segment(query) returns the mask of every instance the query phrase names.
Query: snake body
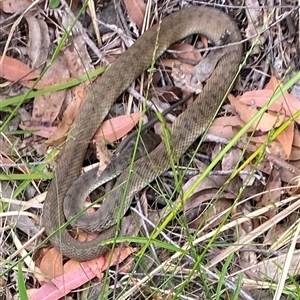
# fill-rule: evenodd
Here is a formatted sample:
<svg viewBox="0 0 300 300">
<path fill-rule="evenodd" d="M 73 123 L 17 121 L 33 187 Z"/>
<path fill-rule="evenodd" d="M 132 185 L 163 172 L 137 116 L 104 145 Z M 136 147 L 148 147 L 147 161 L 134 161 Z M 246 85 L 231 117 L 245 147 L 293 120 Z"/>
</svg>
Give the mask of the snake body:
<svg viewBox="0 0 300 300">
<path fill-rule="evenodd" d="M 160 143 L 148 156 L 144 156 L 135 163 L 132 173 L 128 168 L 118 177 L 115 187 L 119 187 L 110 192 L 100 209 L 99 225 L 103 230 L 98 238 L 92 241 L 82 243 L 72 238 L 64 227 L 65 221 L 63 210 L 63 202 L 67 191 L 80 174 L 83 160 L 89 142 L 97 129 L 104 119 L 113 103 L 134 80 L 149 67 L 154 57 L 158 57 L 173 43 L 192 34 L 203 34 L 210 40 L 217 44 L 226 31 L 230 32 L 227 51 L 219 61 L 212 75 L 207 81 L 203 90 L 193 103 L 174 122 L 171 129 L 172 153 L 177 158 L 181 157 L 190 146 L 204 131 L 217 112 L 223 98 L 228 92 L 239 66 L 242 54 L 241 37 L 239 30 L 234 21 L 224 13 L 216 9 L 205 7 L 191 7 L 174 13 L 167 17 L 160 23 L 152 27 L 141 36 L 125 53 L 121 55 L 93 85 L 75 120 L 64 147 L 45 200 L 43 218 L 44 225 L 53 245 L 67 257 L 82 261 L 90 260 L 110 249 L 106 246 L 99 246 L 99 244 L 115 235 L 117 218 L 123 216 L 130 206 L 132 197 L 148 184 L 168 169 L 170 165 L 170 159 L 164 143 Z"/>
<path fill-rule="evenodd" d="M 99 221 L 103 212 L 100 210 L 92 214 L 84 212 L 82 213 L 86 199 L 92 191 L 113 179 L 117 177 L 130 165 L 135 147 L 137 148 L 135 153 L 134 160 L 136 160 L 146 155 L 155 149 L 157 145 L 161 142 L 160 136 L 155 134 L 150 131 L 149 133 L 142 133 L 138 141 L 137 147 L 135 139 L 131 140 L 118 156 L 113 156 L 110 163 L 99 176 L 97 168 L 88 171 L 77 178 L 67 192 L 64 201 L 64 213 L 67 220 L 72 220 L 72 227 L 76 227 L 89 232 L 101 232 L 102 228 L 99 225 Z M 79 216 L 76 215 L 81 212 Z"/>
</svg>

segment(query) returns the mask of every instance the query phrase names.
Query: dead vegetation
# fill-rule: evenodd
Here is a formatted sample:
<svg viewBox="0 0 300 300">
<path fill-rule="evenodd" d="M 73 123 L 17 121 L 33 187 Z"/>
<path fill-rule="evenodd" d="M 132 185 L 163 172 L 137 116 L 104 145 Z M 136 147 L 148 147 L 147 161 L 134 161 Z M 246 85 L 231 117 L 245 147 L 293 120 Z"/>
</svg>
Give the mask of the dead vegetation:
<svg viewBox="0 0 300 300">
<path fill-rule="evenodd" d="M 135 224 L 124 223 L 132 238 L 125 239 L 114 251 L 112 259 L 107 255 L 85 264 L 70 260 L 63 260 L 60 253 L 49 245 L 34 253 L 45 241 L 40 217 L 42 205 L 54 167 L 59 147 L 63 145 L 66 136 L 94 77 L 98 75 L 134 42 L 137 37 L 159 19 L 188 5 L 200 5 L 199 1 L 189 1 L 187 5 L 176 1 L 160 1 L 146 4 L 140 0 L 89 4 L 78 1 L 58 1 L 35 3 L 28 0 L 5 0 L 0 3 L 0 166 L 1 266 L 0 286 L 3 299 L 25 299 L 26 293 L 33 299 L 58 299 L 67 295 L 72 299 L 95 297 L 101 299 L 162 299 L 299 299 L 299 217 L 300 135 L 299 8 L 296 1 L 268 2 L 264 5 L 257 1 L 214 3 L 217 8 L 226 11 L 235 19 L 243 35 L 244 63 L 233 89 L 204 138 L 196 142 L 174 167 L 141 193 L 133 205 L 136 212 L 145 216 Z M 111 109 L 107 121 L 95 136 L 98 150 L 87 154 L 85 172 L 99 157 L 103 162 L 102 138 L 110 142 L 110 149 L 116 149 L 112 143 L 125 137 L 142 119 L 144 123 L 191 93 L 200 93 L 203 85 L 193 83 L 193 74 L 208 73 L 202 81 L 209 77 L 218 61 L 213 50 L 208 52 L 207 48 L 214 46 L 203 35 L 174 44 L 157 63 L 155 72 L 136 81 Z M 164 117 L 170 123 L 192 102 L 192 97 Z M 168 225 L 157 223 L 162 214 L 177 209 L 179 213 L 168 218 Z M 82 241 L 94 237 L 81 232 L 75 235 Z M 22 276 L 26 290 L 20 290 L 20 271 L 18 263 L 22 269 Z M 158 121 L 154 127 L 157 134 L 163 131 L 162 124 Z M 150 240 L 153 227 L 145 219 L 157 225 L 160 235 L 155 231 Z M 84 292 L 77 291 L 82 285 Z M 143 106 L 148 108 L 144 115 Z"/>
</svg>

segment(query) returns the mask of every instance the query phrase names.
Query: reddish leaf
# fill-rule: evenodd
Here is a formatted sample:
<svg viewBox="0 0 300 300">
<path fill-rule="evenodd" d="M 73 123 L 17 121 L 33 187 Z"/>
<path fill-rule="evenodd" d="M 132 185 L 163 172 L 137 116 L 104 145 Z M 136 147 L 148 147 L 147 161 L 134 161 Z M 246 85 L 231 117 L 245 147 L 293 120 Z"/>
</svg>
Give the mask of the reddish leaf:
<svg viewBox="0 0 300 300">
<path fill-rule="evenodd" d="M 200 61 L 201 57 L 201 53 L 195 49 L 195 46 L 186 43 L 182 43 L 180 44 L 176 44 L 172 45 L 169 49 L 172 50 L 174 50 L 177 51 L 173 53 L 174 58 L 187 60 L 188 63 L 192 63 L 196 64 Z"/>
<path fill-rule="evenodd" d="M 135 23 L 140 30 L 142 29 L 143 23 L 144 18 L 146 9 L 146 4 L 141 0 L 125 0 L 124 2 L 129 16 L 131 20 Z"/>
<path fill-rule="evenodd" d="M 265 89 L 261 90 L 252 91 L 246 92 L 239 98 L 239 102 L 240 101 L 251 106 L 255 106 L 260 107 L 264 106 L 271 98 L 273 96 L 274 92 L 278 86 L 277 78 L 272 77 L 270 81 L 267 85 Z M 300 110 L 300 101 L 296 98 L 288 93 L 289 92 L 284 92 L 277 100 L 276 102 L 272 104 L 269 110 L 277 112 L 283 112 L 289 117 L 295 113 Z M 294 120 L 300 125 L 300 117 L 299 117 Z"/>
<path fill-rule="evenodd" d="M 51 280 L 51 282 L 44 284 L 31 298 L 31 300 L 37 300 L 41 299 L 50 300 L 55 300 L 63 297 L 73 290 L 81 286 L 96 276 L 102 279 L 102 274 L 107 268 L 123 261 L 135 250 L 129 247 L 122 247 L 120 248 L 115 248 L 111 260 L 109 260 L 110 256 L 109 252 L 98 258 L 88 262 L 80 263 L 74 260 L 69 260 L 64 266 L 64 274 Z M 48 264 L 55 264 L 62 261 L 58 251 L 53 248 L 53 252 L 55 260 L 50 259 Z M 61 268 L 60 262 L 58 267 Z M 51 248 L 46 254 L 51 250 Z M 50 252 L 50 256 L 52 255 Z M 49 257 L 48 255 L 47 261 Z"/>
<path fill-rule="evenodd" d="M 19 127 L 24 130 L 26 130 L 35 131 L 32 133 L 40 137 L 47 138 L 51 137 L 57 128 L 58 127 L 54 127 L 36 126 L 28 126 L 20 124 Z"/>
<path fill-rule="evenodd" d="M 51 278 L 52 278 L 63 275 L 63 269 L 61 253 L 55 248 L 50 248 L 49 250 L 45 252 L 40 261 L 39 267 L 42 272 Z"/>
<path fill-rule="evenodd" d="M 42 299 L 47 300 L 54 300 L 59 299 L 67 294 L 74 289 L 75 289 L 87 282 L 95 277 L 95 276 L 89 267 L 85 265 L 84 269 L 82 266 L 75 271 L 69 272 L 66 274 L 58 277 L 54 279 L 50 282 L 43 285 L 31 298 L 31 300 L 38 300 Z"/>
<path fill-rule="evenodd" d="M 294 134 L 294 130 L 295 126 L 293 121 L 288 127 L 277 136 L 277 139 L 280 143 L 281 144 L 284 151 L 288 158 L 290 156 L 292 149 L 293 140 Z"/>
<path fill-rule="evenodd" d="M 4 58 L 0 54 L 0 61 L 3 59 L 2 63 L 0 67 L 0 77 L 1 77 L 14 82 L 30 80 L 35 79 L 39 76 L 37 72 L 33 70 L 28 66 L 22 62 L 16 59 L 6 56 Z"/>
<path fill-rule="evenodd" d="M 270 114 L 266 113 L 261 117 L 261 118 L 252 124 L 251 128 L 255 130 L 269 131 L 270 130 L 281 125 L 283 121 L 284 117 L 283 115 L 278 116 L 274 116 Z M 235 108 L 238 114 L 242 120 L 247 124 L 258 111 L 255 107 L 245 105 L 232 95 L 229 95 L 228 98 L 230 102 Z"/>
<path fill-rule="evenodd" d="M 108 142 L 113 142 L 121 138 L 126 134 L 135 126 L 142 116 L 142 113 L 138 112 L 139 113 L 135 113 L 128 115 L 122 115 L 111 119 L 104 122 L 103 123 L 94 136 L 94 140 L 98 141 L 103 139 L 103 136 Z"/>
<path fill-rule="evenodd" d="M 0 1 L 0 9 L 7 13 L 12 13 L 10 14 L 19 13 L 23 13 L 32 3 L 32 1 L 30 0 L 2 0 L 4 1 Z"/>
</svg>

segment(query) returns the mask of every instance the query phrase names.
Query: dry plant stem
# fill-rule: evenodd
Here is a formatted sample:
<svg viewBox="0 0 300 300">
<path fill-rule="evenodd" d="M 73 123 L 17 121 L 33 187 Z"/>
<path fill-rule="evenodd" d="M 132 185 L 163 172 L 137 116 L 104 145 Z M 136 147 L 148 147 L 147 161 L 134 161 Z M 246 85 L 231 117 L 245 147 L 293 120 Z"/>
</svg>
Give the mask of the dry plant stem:
<svg viewBox="0 0 300 300">
<path fill-rule="evenodd" d="M 287 170 L 296 175 L 300 175 L 300 169 L 297 168 L 280 158 L 274 155 L 268 153 L 264 153 L 264 158 L 271 162 L 275 165 L 282 168 Z M 254 153 L 257 149 L 255 146 L 251 145 L 245 145 L 245 144 L 241 142 L 237 142 L 237 147 L 241 149 L 245 149 L 245 147 L 247 147 L 247 151 Z"/>
<path fill-rule="evenodd" d="M 300 169 L 296 167 L 295 167 L 282 159 L 274 155 L 266 153 L 264 153 L 264 157 L 275 165 L 282 168 L 287 170 L 296 175 L 300 175 Z M 237 142 L 235 146 L 242 150 L 246 148 L 247 152 L 254 153 L 257 149 L 258 148 L 252 145 L 246 144 L 242 142 Z M 218 137 L 214 137 L 216 136 L 209 134 L 205 136 L 205 141 L 214 141 L 215 143 L 216 139 L 219 143 L 227 144 L 231 142 L 226 139 Z"/>
<path fill-rule="evenodd" d="M 93 51 L 101 61 L 107 65 L 109 64 L 109 63 L 104 56 L 99 50 L 98 48 L 90 38 L 87 34 L 81 23 L 77 20 L 75 28 L 78 30 L 77 34 L 79 33 L 83 38 L 87 44 Z M 65 0 L 61 0 L 62 4 L 64 5 L 64 9 L 67 11 L 68 15 L 72 20 L 74 22 L 76 18 L 75 17 L 69 6 L 66 2 Z"/>
<path fill-rule="evenodd" d="M 205 130 L 211 121 L 232 84 L 239 66 L 242 55 L 241 35 L 237 26 L 228 15 L 216 9 L 205 7 L 192 7 L 172 14 L 161 22 L 148 30 L 122 55 L 107 70 L 102 77 L 95 82 L 77 116 L 64 148 L 44 204 L 44 223 L 47 234 L 51 236 L 51 241 L 54 246 L 62 251 L 65 256 L 82 261 L 93 259 L 111 248 L 99 244 L 118 234 L 118 229 L 115 225 L 122 217 L 129 207 L 133 196 L 144 187 L 168 169 L 170 165 L 170 156 L 163 142 L 148 156 L 143 157 L 135 163 L 133 168 L 128 168 L 120 175 L 114 188 L 95 215 L 95 226 L 104 230 L 99 237 L 92 241 L 82 243 L 72 238 L 62 226 L 66 223 L 63 212 L 63 203 L 66 192 L 80 174 L 83 160 L 88 144 L 97 129 L 107 114 L 111 106 L 120 94 L 128 87 L 131 82 L 151 65 L 153 58 L 157 58 L 174 42 L 192 34 L 203 34 L 216 44 L 227 29 L 231 34 L 227 52 L 220 60 L 214 72 L 208 80 L 202 92 L 196 99 L 173 123 L 171 131 L 172 141 L 174 146 L 172 154 L 176 158 L 182 156 L 190 146 Z"/>
</svg>

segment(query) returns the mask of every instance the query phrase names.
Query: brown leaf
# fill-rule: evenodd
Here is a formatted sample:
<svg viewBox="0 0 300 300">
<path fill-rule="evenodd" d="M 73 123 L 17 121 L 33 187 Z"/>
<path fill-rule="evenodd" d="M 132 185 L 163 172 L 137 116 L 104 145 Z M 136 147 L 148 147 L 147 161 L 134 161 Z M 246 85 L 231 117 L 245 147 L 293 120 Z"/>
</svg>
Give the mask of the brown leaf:
<svg viewBox="0 0 300 300">
<path fill-rule="evenodd" d="M 183 43 L 179 44 L 174 44 L 168 48 L 171 50 L 175 50 L 177 52 L 173 52 L 172 54 L 175 59 L 177 59 L 181 60 L 186 63 L 194 65 L 198 63 L 199 62 L 201 58 L 201 54 L 199 51 L 195 51 L 195 47 L 194 46 L 187 43 Z"/>
<path fill-rule="evenodd" d="M 264 207 L 272 203 L 276 203 L 276 202 L 280 201 L 281 193 L 281 169 L 276 169 L 278 168 L 274 167 L 271 172 L 270 176 L 269 176 L 267 184 L 265 188 L 265 193 L 262 194 L 261 199 L 257 206 L 260 207 Z M 271 209 L 265 213 L 266 219 L 265 220 L 270 219 L 276 215 L 278 210 L 279 209 Z M 262 222 L 264 219 L 262 217 Z"/>
<path fill-rule="evenodd" d="M 24 130 L 34 131 L 33 132 L 33 134 L 44 138 L 50 138 L 54 133 L 57 129 L 57 127 L 53 126 L 55 127 L 35 126 L 28 126 L 20 124 L 19 127 Z"/>
<path fill-rule="evenodd" d="M 294 130 L 295 126 L 294 122 L 291 122 L 288 127 L 283 130 L 276 138 L 280 143 L 287 157 L 290 157 L 292 149 L 293 140 L 294 136 Z"/>
<path fill-rule="evenodd" d="M 273 258 L 263 260 L 263 261 L 256 265 L 254 265 L 253 270 L 254 268 L 256 274 L 259 274 L 259 279 L 262 280 L 269 280 L 271 277 L 273 282 L 277 282 L 283 278 L 281 278 L 283 270 L 286 266 L 287 268 L 286 262 L 288 258 L 289 253 L 286 253 Z M 293 251 L 293 257 L 287 271 L 288 272 L 288 276 L 295 276 L 299 275 L 300 271 L 299 261 L 300 259 L 300 249 Z"/>
<path fill-rule="evenodd" d="M 208 134 L 212 134 L 212 135 L 224 138 L 227 140 L 231 140 L 235 135 L 235 133 L 232 128 L 233 127 L 227 126 L 211 126 L 208 132 Z"/>
<path fill-rule="evenodd" d="M 106 265 L 104 266 L 104 270 L 125 260 L 128 256 L 134 252 L 134 248 L 128 247 L 118 247 L 120 248 L 115 248 L 112 257 L 111 254 L 112 253 L 107 252 L 104 256 L 104 257 L 106 261 Z M 109 266 L 107 263 L 109 262 L 110 256 L 111 258 L 111 260 Z"/>
<path fill-rule="evenodd" d="M 36 97 L 34 100 L 34 105 L 31 120 L 31 126 L 41 126 L 50 127 L 53 123 L 59 113 L 67 92 L 66 90 L 61 90 L 44 95 Z M 62 80 L 70 78 L 70 75 L 65 58 L 63 54 L 59 54 L 56 60 L 52 63 L 50 67 L 45 74 L 44 77 L 46 80 L 54 77 Z"/>
<path fill-rule="evenodd" d="M 47 23 L 44 20 L 40 18 L 27 15 L 25 17 L 28 24 L 28 29 L 29 35 L 27 49 L 28 47 L 28 55 L 31 60 L 31 66 L 34 68 L 42 68 L 47 61 L 50 43 L 50 40 Z"/>
<path fill-rule="evenodd" d="M 82 103 L 86 98 L 86 91 L 83 85 L 78 85 L 72 89 L 73 95 L 73 99 L 72 101 L 64 112 L 62 120 L 57 129 L 51 137 L 47 142 L 49 144 L 53 146 L 56 146 L 62 143 L 66 138 L 66 134 L 68 131 L 73 122 L 76 115 Z"/>
<path fill-rule="evenodd" d="M 7 153 L 3 153 L 0 148 L 0 164 L 13 164 L 14 162 L 13 160 L 9 158 L 10 157 L 5 154 Z M 29 174 L 31 172 L 29 168 L 26 166 L 19 166 L 16 162 L 16 166 L 15 167 L 20 171 L 25 174 Z M 1 143 L 3 142 L 2 140 Z"/>
<path fill-rule="evenodd" d="M 102 123 L 101 127 L 98 129 L 93 139 L 97 141 L 103 139 L 103 136 L 106 141 L 113 142 L 121 138 L 126 134 L 135 126 L 142 116 L 142 113 L 138 112 L 139 113 L 135 113 L 128 115 L 124 115 L 113 118 Z"/>
<path fill-rule="evenodd" d="M 298 129 L 294 128 L 294 133 L 293 142 L 293 146 L 300 148 L 300 131 Z"/>
<path fill-rule="evenodd" d="M 89 54 L 87 50 L 86 43 L 82 35 L 77 35 L 72 41 L 72 47 L 69 47 L 65 48 L 63 52 L 67 61 L 68 66 L 71 73 L 74 77 L 78 77 L 83 75 L 94 70 L 95 69 L 93 65 L 91 63 L 91 59 Z"/>
<path fill-rule="evenodd" d="M 224 156 L 221 163 L 222 169 L 226 171 L 236 169 L 237 166 L 240 160 L 242 155 L 242 151 L 240 149 L 236 148 L 233 148 L 224 155 Z"/>
<path fill-rule="evenodd" d="M 275 127 L 277 127 L 281 125 L 284 119 L 284 115 L 277 116 L 273 116 L 267 113 L 265 113 L 261 118 L 252 124 L 251 128 L 254 130 L 260 130 L 264 132 L 269 131 Z M 229 95 L 228 98 L 230 102 L 235 108 L 238 114 L 242 120 L 246 123 L 248 123 L 258 111 L 255 107 L 249 106 L 241 102 L 236 98 L 232 95 Z"/>
<path fill-rule="evenodd" d="M 132 21 L 136 24 L 139 30 L 141 30 L 143 25 L 143 22 L 146 10 L 146 4 L 141 0 L 124 0 L 125 5 L 129 16 Z"/>
<path fill-rule="evenodd" d="M 275 87 L 273 86 L 277 83 L 276 79 L 272 79 L 271 83 L 268 84 L 265 89 L 261 90 L 252 91 L 246 92 L 241 96 L 239 97 L 239 101 L 246 104 L 259 107 L 263 106 L 270 100 L 274 93 Z M 300 101 L 296 98 L 287 92 L 284 92 L 277 100 L 276 102 L 272 104 L 269 110 L 276 112 L 284 113 L 288 117 L 292 116 L 295 113 L 300 110 Z M 298 117 L 294 120 L 300 125 L 300 117 Z M 272 89 L 269 87 L 273 87 Z"/>
<path fill-rule="evenodd" d="M 0 10 L 2 10 L 6 13 L 12 13 L 10 14 L 19 13 L 23 13 L 32 3 L 32 1 L 30 0 L 2 0 L 4 1 L 0 1 Z"/>
<path fill-rule="evenodd" d="M 0 62 L 2 59 L 2 63 L 0 69 L 0 77 L 1 77 L 14 82 L 32 80 L 32 79 L 36 79 L 39 75 L 36 71 L 32 69 L 28 66 L 22 62 L 16 59 L 6 56 L 4 57 L 0 55 Z"/>
<path fill-rule="evenodd" d="M 52 279 L 51 281 L 43 285 L 31 298 L 31 300 L 38 300 L 42 299 L 46 300 L 61 299 L 73 290 L 81 286 L 95 277 L 94 273 L 91 270 L 85 263 L 83 266 L 79 266 L 74 270 L 65 274 Z"/>
<path fill-rule="evenodd" d="M 43 256 L 40 262 L 39 268 L 40 268 L 43 273 L 47 275 L 51 278 L 54 278 L 63 274 L 63 270 L 62 259 L 61 253 L 57 251 L 58 250 L 54 248 L 50 248 Z"/>
<path fill-rule="evenodd" d="M 198 229 L 199 227 L 203 227 L 203 226 L 212 222 L 209 226 L 206 227 L 206 229 L 210 229 L 215 227 L 219 225 L 223 220 L 224 216 L 223 212 L 227 209 L 231 207 L 232 203 L 232 201 L 222 197 L 222 198 L 215 202 L 214 205 L 210 206 L 209 207 L 205 212 L 201 214 L 195 219 L 193 221 L 189 223 L 189 227 L 192 228 Z M 203 202 L 202 196 L 204 196 L 204 194 L 199 197 L 198 196 L 193 200 L 198 203 Z M 209 197 L 211 197 L 210 199 L 214 197 L 216 193 L 217 192 L 213 193 L 205 193 L 208 201 Z M 234 197 L 230 198 L 234 200 Z"/>
<path fill-rule="evenodd" d="M 239 128 L 243 127 L 245 123 L 241 120 L 239 116 L 227 116 L 225 117 L 219 117 L 215 119 L 212 125 L 213 126 L 222 126 L 227 127 L 225 126 L 235 127 L 239 127 Z"/>
<path fill-rule="evenodd" d="M 218 182 L 215 180 L 216 176 L 206 176 L 201 182 L 194 191 L 192 196 L 185 202 L 184 207 L 185 210 L 188 210 L 194 207 L 199 205 L 201 203 L 195 203 L 194 200 L 198 195 L 199 192 L 206 191 L 210 189 L 217 189 L 221 187 L 219 186 L 222 186 L 221 182 Z M 182 191 L 183 191 L 184 194 L 188 189 L 192 187 L 195 182 L 196 181 L 197 181 L 200 175 L 193 177 L 186 182 L 183 187 Z M 223 182 L 224 183 L 225 179 Z"/>
</svg>

